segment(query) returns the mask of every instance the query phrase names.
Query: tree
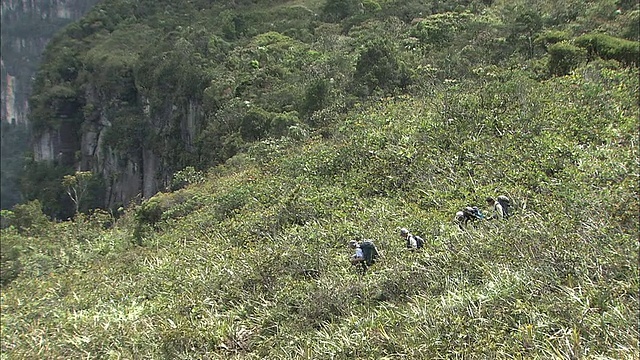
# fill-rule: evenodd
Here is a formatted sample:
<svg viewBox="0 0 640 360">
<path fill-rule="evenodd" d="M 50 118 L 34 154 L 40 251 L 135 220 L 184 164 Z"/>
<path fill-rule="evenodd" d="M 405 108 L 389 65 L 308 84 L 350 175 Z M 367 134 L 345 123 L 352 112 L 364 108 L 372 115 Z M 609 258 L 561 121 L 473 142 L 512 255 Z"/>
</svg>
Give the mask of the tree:
<svg viewBox="0 0 640 360">
<path fill-rule="evenodd" d="M 323 108 L 327 105 L 329 99 L 328 98 L 330 90 L 330 82 L 324 79 L 316 79 L 309 84 L 306 90 L 302 106 L 302 113 L 309 115 L 314 112 Z"/>
<path fill-rule="evenodd" d="M 67 194 L 75 205 L 75 214 L 77 214 L 79 210 L 80 203 L 83 199 L 87 191 L 90 182 L 93 177 L 92 173 L 88 171 L 77 171 L 72 175 L 66 175 L 63 177 L 62 184 L 66 189 Z"/>
<path fill-rule="evenodd" d="M 8 209 L 19 203 L 23 200 L 23 196 L 19 188 L 19 180 L 24 167 L 24 154 L 28 147 L 28 131 L 27 126 L 19 124 L 2 121 L 0 125 L 0 167 L 2 171 L 0 174 L 0 209 Z"/>
<path fill-rule="evenodd" d="M 361 96 L 366 96 L 371 95 L 377 88 L 388 93 L 399 87 L 404 87 L 409 81 L 407 72 L 402 63 L 397 60 L 397 52 L 390 43 L 384 40 L 376 40 L 369 43 L 365 49 L 361 52 L 357 62 L 354 77 L 355 93 Z"/>
<path fill-rule="evenodd" d="M 542 16 L 536 11 L 532 10 L 526 10 L 517 16 L 514 23 L 512 25 L 510 40 L 520 47 L 525 49 L 528 57 L 533 59 L 534 53 L 534 42 L 537 33 L 539 33 L 543 26 Z"/>
<path fill-rule="evenodd" d="M 322 13 L 325 20 L 329 22 L 338 22 L 344 19 L 354 15 L 359 11 L 364 11 L 362 3 L 358 1 L 354 0 L 328 0 L 325 4 L 322 9 Z"/>
</svg>

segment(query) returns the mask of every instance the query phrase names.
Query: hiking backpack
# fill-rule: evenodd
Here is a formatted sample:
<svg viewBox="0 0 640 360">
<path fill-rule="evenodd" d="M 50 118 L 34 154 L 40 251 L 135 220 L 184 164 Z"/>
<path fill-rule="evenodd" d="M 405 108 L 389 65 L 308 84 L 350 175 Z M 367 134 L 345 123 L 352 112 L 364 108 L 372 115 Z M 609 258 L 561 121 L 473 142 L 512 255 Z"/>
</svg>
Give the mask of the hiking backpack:
<svg viewBox="0 0 640 360">
<path fill-rule="evenodd" d="M 501 195 L 497 197 L 497 201 L 502 207 L 504 215 L 504 218 L 507 219 L 510 215 L 510 200 L 507 196 Z"/>
<path fill-rule="evenodd" d="M 360 246 L 361 250 L 362 250 L 364 259 L 367 266 L 370 266 L 375 263 L 376 259 L 380 256 L 375 245 L 372 240 L 364 240 Z"/>
<path fill-rule="evenodd" d="M 466 207 L 462 210 L 465 215 L 467 219 L 471 220 L 480 219 L 484 218 L 484 215 L 480 212 L 478 207 Z"/>
<path fill-rule="evenodd" d="M 414 237 L 416 241 L 416 247 L 417 249 L 421 249 L 424 245 L 424 239 L 417 235 L 414 235 Z"/>
<path fill-rule="evenodd" d="M 417 235 L 414 235 L 410 234 L 407 238 L 407 240 L 406 245 L 407 249 L 412 249 L 411 242 L 411 237 L 413 237 L 415 239 L 416 243 L 416 249 L 419 249 L 423 247 L 424 245 L 424 239 Z"/>
</svg>

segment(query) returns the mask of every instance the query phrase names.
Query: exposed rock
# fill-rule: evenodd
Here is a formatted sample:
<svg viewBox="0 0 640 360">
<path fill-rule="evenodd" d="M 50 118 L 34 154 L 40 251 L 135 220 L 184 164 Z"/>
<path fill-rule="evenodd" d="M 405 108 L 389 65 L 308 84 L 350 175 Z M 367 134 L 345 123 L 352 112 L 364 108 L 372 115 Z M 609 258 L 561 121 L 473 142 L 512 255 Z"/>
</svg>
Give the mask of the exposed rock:
<svg viewBox="0 0 640 360">
<path fill-rule="evenodd" d="M 55 32 L 71 22 L 83 16 L 99 0 L 2 0 L 1 33 L 2 53 L 0 54 L 2 85 L 0 96 L 1 100 L 1 121 L 14 121 L 24 124 L 27 120 L 29 106 L 27 101 L 31 91 L 31 84 L 43 51 Z"/>
</svg>

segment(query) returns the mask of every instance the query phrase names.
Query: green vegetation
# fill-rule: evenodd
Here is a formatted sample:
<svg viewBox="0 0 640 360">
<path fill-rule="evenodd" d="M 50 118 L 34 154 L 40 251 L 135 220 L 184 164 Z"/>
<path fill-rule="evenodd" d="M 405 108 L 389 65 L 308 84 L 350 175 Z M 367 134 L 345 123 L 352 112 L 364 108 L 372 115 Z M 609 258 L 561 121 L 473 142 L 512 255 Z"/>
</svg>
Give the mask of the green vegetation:
<svg viewBox="0 0 640 360">
<path fill-rule="evenodd" d="M 593 35 L 585 35 L 581 36 L 576 39 L 576 44 L 587 49 L 587 50 L 592 57 L 599 57 L 605 59 L 613 59 L 628 65 L 638 64 L 640 57 L 640 43 L 636 41 L 631 41 L 602 34 L 597 34 Z"/>
<path fill-rule="evenodd" d="M 257 4 L 236 0 L 235 7 L 201 1 L 182 2 L 138 1 L 135 7 L 124 0 L 108 1 L 58 40 L 63 43 L 78 41 L 77 56 L 99 67 L 69 80 L 71 71 L 52 61 L 41 72 L 58 76 L 41 75 L 39 98 L 70 103 L 82 113 L 107 112 L 117 132 L 105 137 L 113 149 L 137 152 L 140 146 L 154 148 L 174 172 L 164 193 L 113 211 L 83 209 L 69 222 L 48 222 L 46 202 L 33 201 L 2 212 L 1 358 L 282 359 L 383 359 L 508 358 L 631 359 L 639 358 L 638 185 L 640 170 L 637 135 L 640 89 L 637 65 L 592 50 L 577 37 L 586 32 L 618 37 L 631 33 L 620 17 L 634 16 L 629 5 L 617 16 L 615 2 L 540 2 L 534 10 L 527 2 L 453 1 L 424 4 L 419 1 L 370 1 L 361 5 L 347 1 L 274 1 Z M 453 222 L 454 213 L 468 204 L 483 207 L 485 198 L 503 193 L 512 199 L 514 215 L 507 221 L 485 221 L 463 233 Z M 383 256 L 362 277 L 349 263 L 348 240 L 372 238 Z M 181 139 L 181 122 L 190 101 L 201 101 L 203 117 L 191 147 Z M 396 229 L 406 227 L 427 240 L 422 252 L 407 253 Z M 83 97 L 80 86 L 100 88 L 101 101 Z M 110 32 L 114 51 L 97 43 Z M 35 116 L 34 121 L 50 127 L 56 119 Z M 60 181 L 49 184 L 70 203 Z M 169 113 L 160 127 L 142 126 Z M 61 112 L 39 103 L 40 114 Z M 53 45 L 49 55 L 73 53 Z M 128 26 L 145 36 L 124 36 Z M 29 163 L 45 179 L 46 169 Z M 143 97 L 149 106 L 146 114 L 139 105 Z"/>
<path fill-rule="evenodd" d="M 192 168 L 180 173 L 186 188 L 159 195 L 114 217 L 101 212 L 62 223 L 45 223 L 34 209 L 4 214 L 9 226 L 3 230 L 2 353 L 8 358 L 48 357 L 129 358 L 300 358 L 495 358 L 601 358 L 630 359 L 638 357 L 638 216 L 637 77 L 634 71 L 616 70 L 593 63 L 572 75 L 538 83 L 511 71 L 485 75 L 483 83 L 448 83 L 434 97 L 398 96 L 354 108 L 333 128 L 331 137 L 265 139 L 254 143 L 247 151 L 208 171 L 204 180 Z M 482 204 L 486 194 L 507 193 L 515 202 L 515 215 L 506 222 L 485 222 L 463 234 L 452 222 L 453 213 L 466 204 Z M 373 238 L 384 256 L 362 279 L 347 262 L 349 239 Z M 406 253 L 395 229 L 405 225 L 427 238 L 427 246 L 421 253 Z"/>
<path fill-rule="evenodd" d="M 65 188 L 67 194 L 71 200 L 74 204 L 75 213 L 78 213 L 80 206 L 84 199 L 86 195 L 89 188 L 90 183 L 94 175 L 90 172 L 84 171 L 78 171 L 71 175 L 64 175 L 62 184 Z"/>
<path fill-rule="evenodd" d="M 609 61 L 612 68 L 637 67 L 639 33 L 636 26 L 640 10 L 633 4 L 608 2 L 544 1 L 534 4 L 523 1 L 455 1 L 428 3 L 421 1 L 318 1 L 150 1 L 108 0 L 97 5 L 85 18 L 66 27 L 49 45 L 34 85 L 30 119 L 35 136 L 51 129 L 62 129 L 67 134 L 101 131 L 101 154 L 112 154 L 142 167 L 143 158 L 152 156 L 158 159 L 157 174 L 146 174 L 162 181 L 159 188 L 170 187 L 174 173 L 190 166 L 201 172 L 220 164 L 251 146 L 254 141 L 317 131 L 328 131 L 355 104 L 402 94 L 421 96 L 438 93 L 443 81 L 484 81 L 481 75 L 507 69 L 524 68 L 527 77 L 539 80 L 571 74 L 586 62 Z M 70 206 L 51 203 L 56 194 L 46 194 L 36 183 L 28 182 L 22 187 L 27 200 L 39 199 L 51 217 L 64 218 L 74 211 Z M 80 151 L 80 142 L 65 142 L 65 176 L 100 161 L 82 153 L 74 159 L 73 153 Z M 103 183 L 110 184 L 112 174 L 104 174 Z"/>
</svg>

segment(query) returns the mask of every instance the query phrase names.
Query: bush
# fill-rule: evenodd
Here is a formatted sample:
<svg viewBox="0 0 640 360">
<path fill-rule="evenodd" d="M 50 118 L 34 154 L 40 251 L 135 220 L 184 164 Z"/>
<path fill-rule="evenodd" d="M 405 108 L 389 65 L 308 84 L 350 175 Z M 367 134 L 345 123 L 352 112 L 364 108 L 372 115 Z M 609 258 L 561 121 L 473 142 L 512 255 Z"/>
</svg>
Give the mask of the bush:
<svg viewBox="0 0 640 360">
<path fill-rule="evenodd" d="M 50 223 L 49 219 L 43 214 L 41 204 L 37 199 L 23 204 L 14 205 L 13 211 L 3 213 L 4 225 L 13 226 L 21 233 L 32 235 L 42 233 L 46 227 L 48 227 Z"/>
<path fill-rule="evenodd" d="M 193 193 L 183 189 L 170 193 L 159 193 L 141 204 L 136 210 L 135 215 L 136 223 L 134 229 L 133 236 L 134 240 L 138 245 L 142 244 L 143 239 L 149 232 L 158 230 L 160 223 L 165 220 L 182 217 L 194 211 L 202 206 L 202 199 Z"/>
<path fill-rule="evenodd" d="M 322 9 L 322 15 L 325 21 L 330 22 L 338 22 L 346 18 L 357 14 L 360 8 L 360 2 L 356 0 L 327 0 L 325 4 Z"/>
<path fill-rule="evenodd" d="M 197 171 L 193 166 L 188 166 L 181 170 L 175 173 L 172 178 L 170 187 L 171 191 L 175 191 L 183 188 L 187 186 L 192 184 L 196 184 L 204 182 L 205 177 L 202 171 Z"/>
<path fill-rule="evenodd" d="M 633 65 L 638 66 L 640 55 L 640 44 L 636 41 L 631 41 L 603 34 L 586 34 L 575 39 L 575 44 L 580 47 L 586 50 L 590 60 L 597 56 L 606 59 L 614 59 L 626 65 Z"/>
<path fill-rule="evenodd" d="M 568 75 L 580 65 L 585 59 L 586 54 L 584 50 L 567 42 L 561 42 L 549 46 L 548 51 L 550 55 L 550 59 L 548 65 L 548 70 L 551 75 L 560 76 Z"/>
<path fill-rule="evenodd" d="M 435 14 L 423 19 L 416 24 L 412 31 L 412 35 L 418 39 L 423 46 L 434 47 L 440 47 L 451 41 L 457 32 L 461 32 L 465 27 L 471 16 L 467 13 L 462 13 L 446 12 L 448 13 Z"/>
<path fill-rule="evenodd" d="M 569 38 L 569 34 L 564 31 L 552 30 L 548 30 L 539 35 L 534 41 L 534 45 L 542 46 L 547 52 L 549 46 L 563 41 L 567 41 Z"/>
<path fill-rule="evenodd" d="M 302 106 L 302 112 L 307 115 L 310 115 L 314 112 L 320 110 L 325 107 L 328 103 L 328 97 L 330 89 L 330 82 L 324 79 L 316 79 L 309 84 L 306 90 Z"/>
<path fill-rule="evenodd" d="M 19 258 L 20 258 L 21 252 L 19 245 L 20 239 L 15 232 L 15 231 L 3 229 L 2 232 L 2 246 L 0 246 L 0 287 L 5 287 L 15 279 L 17 278 L 22 269 L 22 265 Z"/>
<path fill-rule="evenodd" d="M 169 218 L 175 218 L 183 216 L 196 209 L 199 205 L 198 196 L 184 189 L 175 192 L 167 193 L 159 193 L 146 201 L 136 210 L 136 218 L 139 223 L 151 225 L 155 226 L 162 220 Z"/>
<path fill-rule="evenodd" d="M 368 43 L 364 50 L 360 54 L 356 66 L 353 82 L 353 92 L 357 95 L 365 97 L 372 94 L 377 90 L 381 90 L 385 93 L 390 93 L 397 88 L 407 86 L 409 81 L 407 69 L 403 65 L 397 58 L 397 52 L 391 44 L 384 40 L 376 40 Z"/>
</svg>

